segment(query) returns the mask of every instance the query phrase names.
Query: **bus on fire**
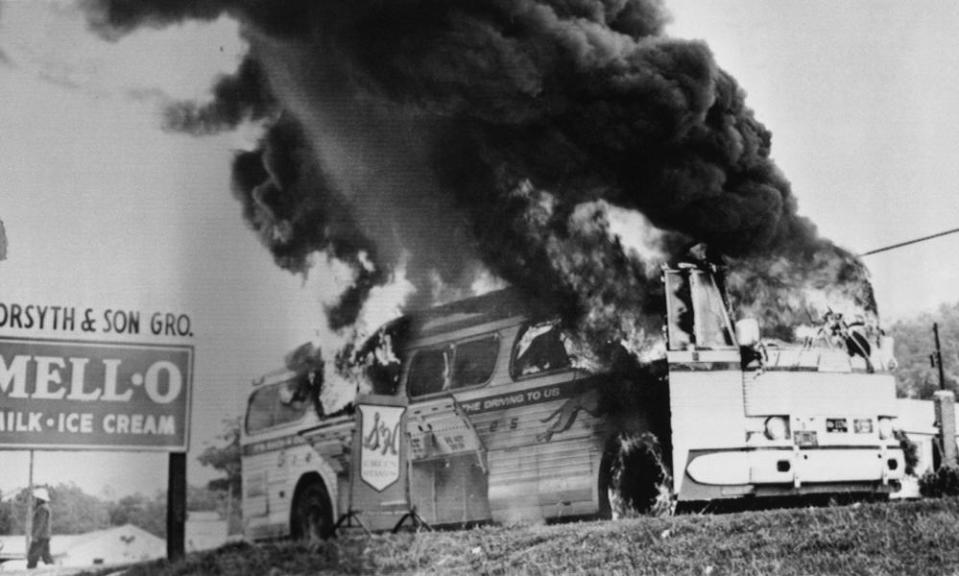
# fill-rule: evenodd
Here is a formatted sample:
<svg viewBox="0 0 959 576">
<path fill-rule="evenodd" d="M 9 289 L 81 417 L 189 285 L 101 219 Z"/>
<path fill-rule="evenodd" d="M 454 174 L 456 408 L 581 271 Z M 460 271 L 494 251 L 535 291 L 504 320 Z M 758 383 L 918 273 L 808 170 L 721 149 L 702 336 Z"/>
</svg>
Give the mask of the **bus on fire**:
<svg viewBox="0 0 959 576">
<path fill-rule="evenodd" d="M 891 343 L 886 339 L 858 334 L 840 347 L 829 336 L 789 345 L 761 340 L 755 320 L 732 323 L 716 267 L 705 263 L 683 263 L 663 270 L 666 349 L 662 359 L 628 370 L 588 371 L 582 367 L 559 320 L 506 290 L 412 314 L 392 323 L 404 329 L 397 377 L 373 392 L 398 396 L 408 405 L 404 440 L 408 445 L 410 502 L 423 522 L 436 525 L 549 520 L 580 517 L 612 517 L 627 508 L 653 513 L 670 511 L 676 503 L 821 494 L 886 494 L 896 489 L 905 471 L 904 453 L 894 435 L 895 386 L 889 370 Z M 354 415 L 319 416 L 304 391 L 308 375 L 281 371 L 258 380 L 250 396 L 243 432 L 243 514 L 248 538 L 328 537 L 336 521 L 348 511 Z"/>
</svg>

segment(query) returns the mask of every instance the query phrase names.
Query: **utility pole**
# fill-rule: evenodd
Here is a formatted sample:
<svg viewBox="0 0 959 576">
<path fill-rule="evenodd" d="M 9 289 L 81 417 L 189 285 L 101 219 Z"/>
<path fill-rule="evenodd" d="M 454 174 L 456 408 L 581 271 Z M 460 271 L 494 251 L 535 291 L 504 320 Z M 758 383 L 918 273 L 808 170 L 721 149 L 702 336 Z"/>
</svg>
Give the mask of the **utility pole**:
<svg viewBox="0 0 959 576">
<path fill-rule="evenodd" d="M 938 327 L 938 323 L 934 323 L 933 328 L 935 344 L 934 363 L 938 367 L 938 371 L 940 390 L 945 390 L 946 386 L 944 374 L 944 369 L 942 359 L 940 339 Z"/>
<path fill-rule="evenodd" d="M 941 450 L 941 459 L 940 466 L 956 466 L 957 462 L 956 428 L 955 415 L 955 394 L 946 388 L 942 358 L 938 324 L 934 323 L 933 328 L 935 343 L 935 351 L 932 355 L 932 359 L 938 368 L 940 385 L 940 390 L 934 393 L 934 401 L 937 421 L 939 426 L 939 442 Z"/>
<path fill-rule="evenodd" d="M 34 498 L 33 494 L 34 488 L 34 450 L 30 449 L 29 454 L 28 491 L 26 517 L 24 522 L 25 530 L 26 550 L 29 551 L 31 543 L 32 529 L 32 520 L 34 504 Z"/>
</svg>

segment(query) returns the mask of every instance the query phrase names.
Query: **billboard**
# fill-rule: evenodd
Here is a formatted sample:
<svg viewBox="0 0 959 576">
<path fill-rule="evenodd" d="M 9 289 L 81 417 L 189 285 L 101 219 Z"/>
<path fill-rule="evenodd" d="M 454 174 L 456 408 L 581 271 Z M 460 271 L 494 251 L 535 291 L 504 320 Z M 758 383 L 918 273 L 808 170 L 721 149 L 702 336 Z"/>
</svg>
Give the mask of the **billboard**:
<svg viewBox="0 0 959 576">
<path fill-rule="evenodd" d="M 0 337 L 0 449 L 124 449 L 184 452 L 188 449 L 194 349 L 188 345 L 134 344 Z"/>
</svg>

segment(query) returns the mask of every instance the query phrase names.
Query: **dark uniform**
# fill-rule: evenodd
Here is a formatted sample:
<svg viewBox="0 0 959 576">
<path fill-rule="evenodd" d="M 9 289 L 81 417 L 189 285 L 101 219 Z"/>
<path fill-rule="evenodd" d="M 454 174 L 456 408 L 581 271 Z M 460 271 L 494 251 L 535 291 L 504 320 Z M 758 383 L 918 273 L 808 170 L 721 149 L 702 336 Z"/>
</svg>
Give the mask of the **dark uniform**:
<svg viewBox="0 0 959 576">
<path fill-rule="evenodd" d="M 39 500 L 34 512 L 30 547 L 28 553 L 28 561 L 27 568 L 32 569 L 36 567 L 41 558 L 45 564 L 53 564 L 53 559 L 51 555 L 49 545 L 52 532 L 50 507 L 46 501 Z"/>
</svg>

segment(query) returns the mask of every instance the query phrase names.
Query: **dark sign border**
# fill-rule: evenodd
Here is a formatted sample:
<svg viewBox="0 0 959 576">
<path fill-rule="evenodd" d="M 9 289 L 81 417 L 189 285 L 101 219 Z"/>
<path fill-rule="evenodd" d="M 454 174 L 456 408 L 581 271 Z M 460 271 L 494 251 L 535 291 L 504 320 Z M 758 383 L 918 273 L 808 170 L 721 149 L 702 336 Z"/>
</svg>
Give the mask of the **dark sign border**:
<svg viewBox="0 0 959 576">
<path fill-rule="evenodd" d="M 186 390 L 183 444 L 155 446 L 144 445 L 88 444 L 81 445 L 73 444 L 64 445 L 58 444 L 12 443 L 0 443 L 0 450 L 46 450 L 69 451 L 120 451 L 170 453 L 185 453 L 189 451 L 192 423 L 193 378 L 194 374 L 195 348 L 194 344 L 169 344 L 82 340 L 58 339 L 0 336 L 0 346 L 7 342 L 22 343 L 56 344 L 94 348 L 104 347 L 117 348 L 185 351 L 188 355 L 188 373 L 184 378 Z"/>
</svg>

